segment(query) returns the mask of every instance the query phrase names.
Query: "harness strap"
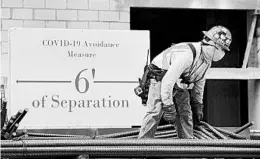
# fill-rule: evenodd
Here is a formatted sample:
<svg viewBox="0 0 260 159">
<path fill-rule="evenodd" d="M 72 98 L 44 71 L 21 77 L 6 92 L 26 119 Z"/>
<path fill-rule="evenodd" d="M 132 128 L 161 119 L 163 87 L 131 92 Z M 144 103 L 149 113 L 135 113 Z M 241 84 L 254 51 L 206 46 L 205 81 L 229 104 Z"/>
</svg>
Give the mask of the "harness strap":
<svg viewBox="0 0 260 159">
<path fill-rule="evenodd" d="M 192 51 L 193 55 L 193 60 L 192 64 L 193 66 L 196 56 L 196 50 L 193 44 L 189 43 L 187 45 L 189 46 Z"/>
<path fill-rule="evenodd" d="M 186 44 L 190 47 L 190 48 L 193 54 L 193 61 L 189 71 L 189 74 L 191 74 L 195 60 L 196 56 L 196 50 L 193 44 L 189 43 Z M 187 78 L 186 80 L 182 74 L 181 77 L 181 78 L 185 80 L 183 82 L 187 84 L 191 84 L 187 81 Z"/>
</svg>

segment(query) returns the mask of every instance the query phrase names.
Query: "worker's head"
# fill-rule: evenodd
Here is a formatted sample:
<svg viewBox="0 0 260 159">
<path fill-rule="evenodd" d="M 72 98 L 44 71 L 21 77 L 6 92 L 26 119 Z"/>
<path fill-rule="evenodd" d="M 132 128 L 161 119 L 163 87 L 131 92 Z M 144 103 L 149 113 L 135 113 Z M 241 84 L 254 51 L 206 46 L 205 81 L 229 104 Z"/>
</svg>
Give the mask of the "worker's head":
<svg viewBox="0 0 260 159">
<path fill-rule="evenodd" d="M 204 36 L 202 42 L 203 46 L 203 51 L 211 57 L 213 61 L 217 61 L 221 60 L 224 56 L 225 55 L 225 51 L 230 51 L 229 48 L 230 45 L 232 40 L 231 33 L 228 29 L 222 26 L 216 26 L 207 31 L 203 31 Z"/>
</svg>

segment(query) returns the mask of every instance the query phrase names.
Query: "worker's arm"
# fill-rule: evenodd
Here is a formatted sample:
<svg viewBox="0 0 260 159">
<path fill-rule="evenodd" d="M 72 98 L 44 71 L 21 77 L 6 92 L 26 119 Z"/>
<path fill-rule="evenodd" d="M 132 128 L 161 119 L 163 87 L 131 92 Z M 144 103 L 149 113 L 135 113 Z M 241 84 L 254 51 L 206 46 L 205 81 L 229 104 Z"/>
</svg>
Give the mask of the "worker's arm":
<svg viewBox="0 0 260 159">
<path fill-rule="evenodd" d="M 173 105 L 173 101 L 172 92 L 175 84 L 177 80 L 184 71 L 186 69 L 190 67 L 192 63 L 193 57 L 192 53 L 189 51 L 179 51 L 177 52 L 173 52 L 175 53 L 171 56 L 170 63 L 171 63 L 167 71 L 162 80 L 161 89 L 161 95 L 162 101 L 164 105 Z"/>
<path fill-rule="evenodd" d="M 205 78 L 202 79 L 194 83 L 194 86 L 192 90 L 191 91 L 191 100 L 190 102 L 193 114 L 193 117 L 194 123 L 197 123 L 202 120 L 203 116 L 203 98 L 205 83 Z"/>
<path fill-rule="evenodd" d="M 203 104 L 203 98 L 205 83 L 205 78 L 202 79 L 194 83 L 193 89 L 191 91 L 191 102 L 194 103 L 198 103 Z"/>
</svg>

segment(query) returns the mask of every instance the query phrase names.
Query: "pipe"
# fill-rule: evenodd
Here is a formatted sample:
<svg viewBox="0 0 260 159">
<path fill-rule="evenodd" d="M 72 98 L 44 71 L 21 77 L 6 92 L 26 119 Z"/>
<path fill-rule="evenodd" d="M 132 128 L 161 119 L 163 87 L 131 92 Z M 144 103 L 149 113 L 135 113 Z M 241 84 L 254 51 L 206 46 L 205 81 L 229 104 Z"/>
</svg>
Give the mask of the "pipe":
<svg viewBox="0 0 260 159">
<path fill-rule="evenodd" d="M 250 137 L 251 140 L 260 140 L 260 134 L 251 134 Z"/>
<path fill-rule="evenodd" d="M 219 132 L 213 127 L 207 123 L 202 121 L 200 123 L 202 124 L 214 133 L 218 136 L 221 138 L 219 139 L 227 139 L 224 135 Z"/>
<path fill-rule="evenodd" d="M 249 122 L 241 127 L 234 131 L 235 134 L 237 134 L 252 126 L 254 125 L 254 122 L 252 121 L 250 122 Z"/>
<path fill-rule="evenodd" d="M 7 129 L 7 132 L 9 132 L 9 134 L 16 125 L 17 124 L 19 124 L 22 119 L 23 119 L 26 114 L 27 114 L 28 110 L 26 107 L 22 112 L 21 114 L 20 111 L 15 115 L 18 115 L 20 116 L 16 116 L 15 120 L 14 121 L 11 126 Z"/>
<path fill-rule="evenodd" d="M 16 114 L 17 115 L 13 115 L 11 118 L 15 121 L 15 119 L 17 119 L 23 112 L 23 110 L 19 110 Z"/>
<path fill-rule="evenodd" d="M 211 138 L 205 134 L 200 131 L 194 129 L 193 132 L 193 133 L 197 134 L 203 138 L 204 139 L 209 139 L 210 141 Z"/>
<path fill-rule="evenodd" d="M 7 102 L 5 101 L 1 98 L 1 129 L 2 129 L 6 121 L 7 109 L 6 110 Z"/>
<path fill-rule="evenodd" d="M 11 139 L 13 137 L 13 133 L 16 132 L 17 128 L 18 130 L 19 125 L 17 122 L 8 133 L 9 133 L 8 137 L 5 139 Z"/>
<path fill-rule="evenodd" d="M 101 138 L 118 138 L 130 136 L 134 135 L 138 135 L 139 131 L 140 130 L 135 130 L 133 131 L 124 132 L 109 134 L 103 135 L 99 135 L 96 137 Z"/>
<path fill-rule="evenodd" d="M 160 135 L 154 137 L 156 138 L 172 138 L 177 139 L 177 134 L 163 134 L 165 135 Z"/>
<path fill-rule="evenodd" d="M 126 132 L 114 133 L 113 134 L 101 135 L 100 135 L 96 137 L 105 138 L 116 138 L 128 136 L 134 135 L 138 135 L 139 133 L 139 128 L 138 130 Z M 157 127 L 157 131 L 159 131 L 172 128 L 173 130 L 174 126 L 172 124 L 168 124 L 168 125 L 159 126 Z"/>
<path fill-rule="evenodd" d="M 195 126 L 195 130 L 196 129 L 202 132 L 208 136 L 212 139 L 217 139 L 217 137 L 216 137 L 205 129 L 201 126 Z"/>
<path fill-rule="evenodd" d="M 6 125 L 5 124 L 1 130 L 1 134 L 4 134 L 5 133 L 7 129 Z"/>
<path fill-rule="evenodd" d="M 250 133 L 250 139 L 255 140 L 260 140 L 260 131 L 258 130 L 251 130 Z"/>
<path fill-rule="evenodd" d="M 7 140 L 5 139 L 10 140 L 12 137 L 13 131 L 14 133 L 17 129 L 19 125 L 20 124 L 15 124 L 12 128 L 12 129 L 8 131 L 7 129 L 7 131 L 3 131 L 1 137 L 2 138 L 4 139 L 2 140 Z"/>
<path fill-rule="evenodd" d="M 215 128 L 215 129 L 222 133 L 227 135 L 234 139 L 246 139 L 246 137 L 236 134 L 232 132 L 230 132 L 226 130 L 216 127 Z"/>
<path fill-rule="evenodd" d="M 11 127 L 14 122 L 11 118 L 7 123 L 6 125 L 6 129 L 7 131 L 10 130 Z"/>
<path fill-rule="evenodd" d="M 71 138 L 72 140 L 65 140 L 67 139 L 61 140 L 24 140 L 20 141 L 6 140 L 2 140 L 1 143 L 1 147 L 32 147 L 36 146 L 38 147 L 42 147 L 49 146 L 47 147 L 64 146 L 208 146 L 223 147 L 221 146 L 228 147 L 251 147 L 260 148 L 260 142 L 255 140 L 204 140 L 178 139 L 174 139 L 170 140 L 166 139 L 130 139 L 126 140 L 118 139 L 99 139 L 91 140 L 93 139 L 79 140 L 74 140 Z"/>
<path fill-rule="evenodd" d="M 161 138 L 160 136 L 164 135 L 162 136 L 167 135 L 165 137 L 161 137 L 163 138 L 166 138 L 167 136 L 168 134 L 170 138 L 172 136 L 177 136 L 176 130 L 168 130 L 166 131 L 156 131 L 155 134 L 155 138 Z M 120 139 L 125 139 L 138 138 L 138 135 L 132 135 L 130 136 L 120 137 Z"/>
<path fill-rule="evenodd" d="M 166 131 L 158 131 L 155 133 L 155 137 L 153 138 L 165 138 L 170 137 L 170 138 L 174 136 L 174 137 L 177 136 L 176 130 L 170 130 Z M 138 135 L 134 135 L 130 136 L 120 137 L 120 139 L 131 139 L 138 138 Z"/>
<path fill-rule="evenodd" d="M 204 138 L 202 137 L 196 133 L 193 133 L 193 135 L 195 139 L 199 139 L 202 140 Z"/>
<path fill-rule="evenodd" d="M 128 136 L 117 138 L 120 139 L 137 139 L 138 137 L 138 135 L 134 135 L 132 136 Z M 101 137 L 101 139 L 102 139 L 102 138 Z"/>
<path fill-rule="evenodd" d="M 14 132 L 16 132 L 17 128 L 18 130 L 19 124 L 17 123 L 10 129 L 11 130 L 7 132 L 11 134 Z"/>
<path fill-rule="evenodd" d="M 29 111 L 27 110 L 29 109 L 25 108 L 20 115 L 20 113 L 15 114 L 17 115 L 16 118 L 15 123 L 20 123 L 20 122 L 24 117 L 27 113 Z"/>
<path fill-rule="evenodd" d="M 42 154 L 49 156 L 56 156 L 61 154 L 65 156 L 77 155 L 84 154 L 88 154 L 92 157 L 93 156 L 122 156 L 126 157 L 131 156 L 140 156 L 145 157 L 149 156 L 166 157 L 260 157 L 260 152 L 259 148 L 251 148 L 217 147 L 201 147 L 179 146 L 174 147 L 164 146 L 131 146 L 133 147 L 125 146 L 115 146 L 111 147 L 103 146 L 77 146 L 75 147 L 38 147 L 16 148 L 1 148 L 2 157 L 10 157 L 17 156 L 15 157 L 33 156 L 37 155 L 38 158 Z"/>
<path fill-rule="evenodd" d="M 25 129 L 21 130 L 16 131 L 17 134 L 16 137 L 19 137 L 24 135 L 27 134 L 27 130 Z"/>
<path fill-rule="evenodd" d="M 169 130 L 167 131 L 157 131 L 155 134 L 155 136 L 160 135 L 172 134 L 176 134 L 177 136 L 176 130 Z"/>
<path fill-rule="evenodd" d="M 23 140 L 83 140 L 92 139 L 92 138 L 85 136 L 81 136 L 83 137 L 26 137 L 20 138 Z"/>
<path fill-rule="evenodd" d="M 59 134 L 54 134 L 40 133 L 28 133 L 27 132 L 28 136 L 33 137 L 85 137 L 87 136 L 79 135 L 73 135 Z"/>
<path fill-rule="evenodd" d="M 193 134 L 194 139 L 196 139 L 196 140 L 200 138 L 196 137 L 196 135 L 194 136 Z"/>
<path fill-rule="evenodd" d="M 7 131 L 6 126 L 5 124 L 1 130 L 1 140 L 5 140 L 6 138 L 5 139 L 6 129 Z"/>
<path fill-rule="evenodd" d="M 12 133 L 12 138 L 17 137 L 17 133 L 15 132 Z"/>
</svg>

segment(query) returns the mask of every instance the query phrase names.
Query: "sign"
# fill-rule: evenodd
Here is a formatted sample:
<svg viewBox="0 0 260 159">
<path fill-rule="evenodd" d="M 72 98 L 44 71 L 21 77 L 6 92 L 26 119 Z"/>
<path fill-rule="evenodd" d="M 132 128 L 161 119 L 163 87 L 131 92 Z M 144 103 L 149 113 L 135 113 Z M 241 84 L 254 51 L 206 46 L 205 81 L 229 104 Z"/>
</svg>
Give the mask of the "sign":
<svg viewBox="0 0 260 159">
<path fill-rule="evenodd" d="M 70 29 L 13 28 L 9 30 L 10 58 L 10 72 L 11 82 L 10 99 L 11 115 L 16 114 L 18 110 L 29 109 L 19 128 L 40 129 L 75 128 L 98 127 L 130 127 L 134 125 L 141 125 L 144 116 L 147 108 L 141 105 L 141 99 L 135 95 L 133 90 L 138 84 L 138 78 L 142 76 L 143 70 L 146 63 L 149 46 L 149 31 L 90 30 Z"/>
</svg>

